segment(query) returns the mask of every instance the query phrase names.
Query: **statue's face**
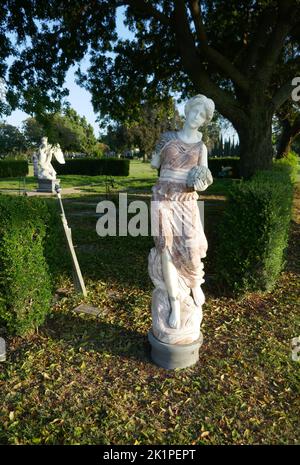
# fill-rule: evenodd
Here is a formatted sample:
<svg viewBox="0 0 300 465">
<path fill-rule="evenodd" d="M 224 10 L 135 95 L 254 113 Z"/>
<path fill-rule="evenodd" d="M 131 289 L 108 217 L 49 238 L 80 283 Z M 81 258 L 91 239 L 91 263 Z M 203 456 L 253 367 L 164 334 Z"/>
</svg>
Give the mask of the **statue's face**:
<svg viewBox="0 0 300 465">
<path fill-rule="evenodd" d="M 186 117 L 186 124 L 192 128 L 193 129 L 197 129 L 205 123 L 206 119 L 206 113 L 204 105 L 199 104 L 191 107 Z"/>
<path fill-rule="evenodd" d="M 43 137 L 41 140 L 42 144 L 45 145 L 47 144 L 48 138 L 47 137 Z"/>
</svg>

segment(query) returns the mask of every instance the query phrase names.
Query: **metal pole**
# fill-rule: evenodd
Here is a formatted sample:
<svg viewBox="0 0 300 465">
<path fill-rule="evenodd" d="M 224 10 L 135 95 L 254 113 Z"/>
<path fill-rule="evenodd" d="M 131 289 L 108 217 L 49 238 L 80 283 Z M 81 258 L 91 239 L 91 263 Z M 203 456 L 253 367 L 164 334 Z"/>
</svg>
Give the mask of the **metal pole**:
<svg viewBox="0 0 300 465">
<path fill-rule="evenodd" d="M 87 297 L 87 293 L 82 275 L 78 261 L 75 251 L 72 239 L 71 228 L 69 228 L 65 214 L 61 196 L 61 187 L 56 183 L 55 189 L 60 206 L 61 212 L 61 218 L 68 246 L 69 251 L 71 256 L 74 273 L 74 285 L 77 292 L 84 294 L 82 295 Z"/>
</svg>

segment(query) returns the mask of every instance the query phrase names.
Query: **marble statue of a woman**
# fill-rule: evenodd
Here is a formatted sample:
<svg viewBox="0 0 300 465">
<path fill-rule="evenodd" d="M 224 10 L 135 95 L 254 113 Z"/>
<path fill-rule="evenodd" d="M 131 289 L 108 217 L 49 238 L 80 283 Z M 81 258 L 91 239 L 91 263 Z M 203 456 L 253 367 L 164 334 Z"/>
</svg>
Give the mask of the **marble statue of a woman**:
<svg viewBox="0 0 300 465">
<path fill-rule="evenodd" d="M 214 102 L 203 95 L 196 95 L 185 104 L 185 123 L 180 131 L 163 133 L 158 142 L 151 162 L 152 168 L 160 168 L 160 175 L 156 184 L 152 189 L 152 224 L 156 225 L 154 239 L 155 246 L 151 249 L 148 261 L 149 274 L 155 287 L 152 296 L 152 336 L 162 343 L 174 345 L 184 345 L 199 341 L 202 316 L 202 306 L 205 300 L 201 285 L 204 281 L 203 260 L 208 247 L 201 220 L 197 200 L 199 196 L 196 192 L 205 190 L 213 181 L 207 162 L 207 149 L 202 140 L 202 134 L 198 131 L 199 127 L 211 120 L 214 112 Z"/>
</svg>

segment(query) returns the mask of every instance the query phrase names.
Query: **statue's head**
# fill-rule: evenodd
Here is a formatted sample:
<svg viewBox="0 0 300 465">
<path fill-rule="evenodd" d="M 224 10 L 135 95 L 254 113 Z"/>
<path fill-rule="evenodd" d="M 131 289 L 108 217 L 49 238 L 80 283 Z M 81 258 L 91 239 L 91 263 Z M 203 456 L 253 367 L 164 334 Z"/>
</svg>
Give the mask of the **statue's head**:
<svg viewBox="0 0 300 465">
<path fill-rule="evenodd" d="M 215 108 L 214 102 L 210 99 L 203 95 L 199 94 L 186 101 L 188 102 L 185 105 L 184 110 L 186 118 L 186 122 L 193 128 L 199 127 L 206 123 L 210 122 L 213 116 Z"/>
<path fill-rule="evenodd" d="M 45 136 L 41 138 L 41 142 L 44 146 L 45 145 L 48 143 L 48 137 Z"/>
</svg>

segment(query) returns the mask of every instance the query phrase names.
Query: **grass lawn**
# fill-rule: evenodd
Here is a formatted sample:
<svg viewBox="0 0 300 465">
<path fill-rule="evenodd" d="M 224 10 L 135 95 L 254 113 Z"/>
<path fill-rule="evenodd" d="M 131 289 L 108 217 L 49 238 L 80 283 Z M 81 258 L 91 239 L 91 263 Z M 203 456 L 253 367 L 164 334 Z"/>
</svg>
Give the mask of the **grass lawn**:
<svg viewBox="0 0 300 465">
<path fill-rule="evenodd" d="M 150 360 L 147 332 L 151 325 L 150 305 L 152 285 L 147 274 L 147 256 L 153 244 L 151 237 L 98 237 L 95 231 L 96 219 L 93 215 L 80 216 L 78 212 L 94 208 L 95 196 L 66 200 L 66 211 L 89 295 L 85 300 L 74 293 L 70 276 L 61 276 L 61 291 L 46 322 L 37 333 L 27 338 L 7 337 L 8 352 L 6 363 L 0 363 L 0 444 L 292 444 L 299 443 L 300 435 L 299 412 L 299 389 L 300 365 L 291 359 L 291 339 L 299 335 L 299 285 L 300 191 L 298 186 L 294 207 L 294 214 L 286 267 L 274 291 L 265 295 L 251 294 L 239 301 L 216 295 L 214 283 L 207 279 L 204 289 L 207 298 L 202 328 L 204 339 L 199 362 L 196 366 L 183 370 L 167 371 L 154 365 Z M 77 314 L 72 310 L 83 301 L 101 309 L 100 316 Z M 136 165 L 136 179 L 144 179 L 140 170 L 142 166 Z M 219 184 L 219 194 L 225 194 L 229 183 L 221 181 L 225 187 L 223 192 Z"/>
<path fill-rule="evenodd" d="M 123 177 L 70 175 L 62 175 L 57 177 L 61 180 L 61 188 L 66 188 L 79 187 L 82 194 L 102 194 L 106 192 L 106 184 L 108 183 L 110 192 L 126 191 L 131 192 L 146 192 L 151 193 L 151 189 L 157 177 L 157 171 L 152 169 L 149 163 L 143 163 L 138 160 L 130 160 L 130 172 L 128 177 Z M 29 171 L 29 175 L 25 178 L 0 178 L 0 191 L 23 189 L 25 185 L 26 190 L 37 190 L 37 181 L 33 174 L 33 168 L 30 164 Z M 210 195 L 226 194 L 233 182 L 238 182 L 237 180 L 225 179 L 215 179 L 214 184 L 205 192 Z"/>
</svg>

